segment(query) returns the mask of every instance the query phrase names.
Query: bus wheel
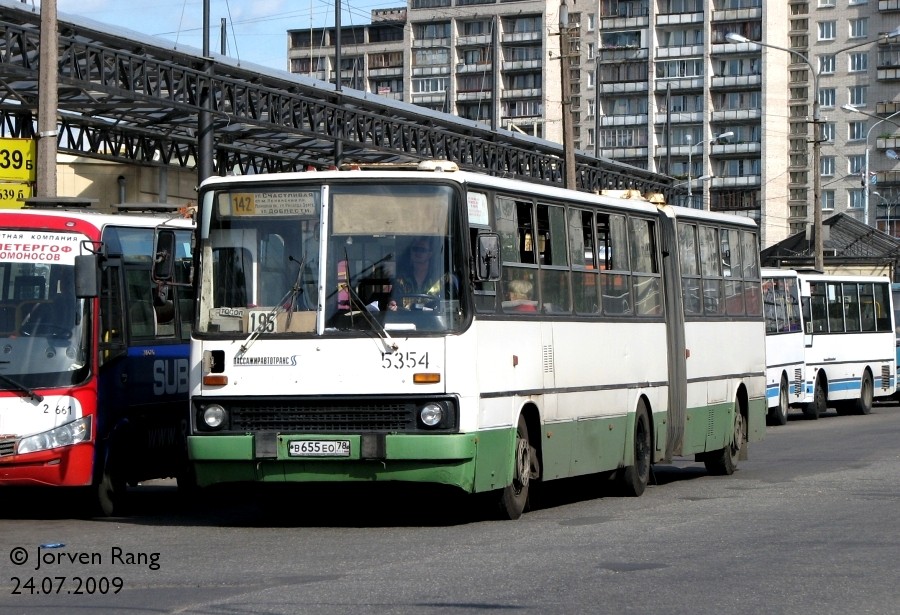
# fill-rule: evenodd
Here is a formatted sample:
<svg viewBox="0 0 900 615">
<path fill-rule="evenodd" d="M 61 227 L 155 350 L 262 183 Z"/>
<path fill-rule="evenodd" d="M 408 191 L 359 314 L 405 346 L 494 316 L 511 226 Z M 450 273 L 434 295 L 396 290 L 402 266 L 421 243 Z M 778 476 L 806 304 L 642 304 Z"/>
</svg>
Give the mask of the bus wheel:
<svg viewBox="0 0 900 615">
<path fill-rule="evenodd" d="M 127 488 L 125 479 L 120 476 L 111 460 L 112 456 L 108 451 L 99 480 L 91 489 L 91 497 L 96 513 L 101 516 L 116 516 L 123 514 L 124 502 Z"/>
<path fill-rule="evenodd" d="M 641 400 L 636 411 L 634 429 L 633 454 L 634 454 L 633 465 L 627 466 L 620 471 L 619 478 L 620 487 L 623 495 L 634 497 L 642 495 L 649 481 L 652 452 L 651 432 L 648 414 L 645 402 Z"/>
<path fill-rule="evenodd" d="M 529 490 L 532 474 L 534 448 L 530 444 L 527 425 L 524 416 L 519 415 L 514 452 L 513 475 L 512 483 L 501 490 L 500 495 L 500 514 L 502 518 L 513 520 L 518 519 L 525 510 L 528 503 Z"/>
<path fill-rule="evenodd" d="M 788 416 L 790 409 L 789 403 L 788 382 L 785 374 L 782 374 L 779 390 L 778 404 L 773 413 L 772 420 L 772 425 L 785 425 L 787 422 Z"/>
<path fill-rule="evenodd" d="M 867 368 L 864 372 L 861 383 L 860 397 L 854 402 L 854 413 L 862 415 L 867 415 L 871 413 L 874 395 L 874 388 L 871 374 Z"/>
<path fill-rule="evenodd" d="M 732 475 L 737 467 L 739 456 L 747 441 L 747 424 L 738 404 L 735 404 L 734 413 L 734 428 L 731 444 L 722 449 L 708 453 L 703 458 L 705 466 L 710 475 Z"/>
<path fill-rule="evenodd" d="M 822 379 L 817 376 L 814 388 L 813 397 L 813 401 L 804 405 L 803 411 L 806 418 L 814 420 L 818 419 L 820 415 L 827 411 L 827 399 Z"/>
</svg>

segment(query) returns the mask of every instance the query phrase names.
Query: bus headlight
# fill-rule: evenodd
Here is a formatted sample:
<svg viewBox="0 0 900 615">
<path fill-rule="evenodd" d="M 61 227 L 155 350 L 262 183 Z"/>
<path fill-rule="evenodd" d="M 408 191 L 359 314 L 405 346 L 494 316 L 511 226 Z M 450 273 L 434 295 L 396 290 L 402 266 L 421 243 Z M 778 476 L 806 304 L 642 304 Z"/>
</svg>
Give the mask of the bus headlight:
<svg viewBox="0 0 900 615">
<path fill-rule="evenodd" d="M 23 438 L 18 442 L 17 453 L 21 454 L 69 446 L 91 440 L 91 417 L 87 416 L 44 432 Z"/>
<path fill-rule="evenodd" d="M 218 429 L 224 424 L 227 417 L 227 411 L 220 405 L 216 404 L 212 404 L 203 409 L 202 418 L 206 426 L 212 429 Z"/>
<path fill-rule="evenodd" d="M 443 406 L 437 403 L 432 402 L 426 404 L 420 409 L 419 414 L 420 419 L 423 425 L 427 427 L 436 427 L 441 424 L 445 414 Z"/>
</svg>

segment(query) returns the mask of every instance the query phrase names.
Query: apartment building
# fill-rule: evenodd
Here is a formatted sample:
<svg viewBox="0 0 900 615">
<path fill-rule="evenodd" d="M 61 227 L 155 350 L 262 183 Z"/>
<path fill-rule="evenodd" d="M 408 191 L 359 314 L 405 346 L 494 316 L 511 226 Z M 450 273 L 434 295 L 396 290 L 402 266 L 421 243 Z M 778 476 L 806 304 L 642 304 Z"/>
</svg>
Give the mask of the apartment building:
<svg viewBox="0 0 900 615">
<path fill-rule="evenodd" d="M 900 126 L 879 120 L 900 108 L 900 93 L 889 62 L 900 64 L 900 43 L 879 41 L 878 36 L 900 23 L 900 0 L 825 0 L 777 2 L 758 0 L 508 0 L 409 0 L 407 6 L 373 11 L 371 24 L 342 26 L 340 60 L 336 60 L 336 33 L 334 27 L 288 31 L 290 72 L 334 82 L 339 72 L 342 85 L 561 143 L 563 109 L 571 109 L 575 149 L 679 178 L 687 189 L 679 204 L 751 217 L 759 222 L 764 248 L 806 228 L 812 219 L 813 76 L 803 56 L 817 69 L 821 115 L 822 204 L 826 213 L 848 211 L 864 215 L 860 160 L 870 146 L 869 166 L 879 189 L 870 186 L 871 223 L 883 226 L 891 215 L 900 219 L 900 175 L 886 155 Z M 729 42 L 729 32 L 768 45 Z M 869 40 L 872 44 L 841 54 L 844 47 Z M 571 94 L 567 105 L 562 96 L 564 74 Z M 840 109 L 844 102 L 873 117 Z M 560 13 L 568 16 L 567 27 L 560 27 Z"/>
</svg>

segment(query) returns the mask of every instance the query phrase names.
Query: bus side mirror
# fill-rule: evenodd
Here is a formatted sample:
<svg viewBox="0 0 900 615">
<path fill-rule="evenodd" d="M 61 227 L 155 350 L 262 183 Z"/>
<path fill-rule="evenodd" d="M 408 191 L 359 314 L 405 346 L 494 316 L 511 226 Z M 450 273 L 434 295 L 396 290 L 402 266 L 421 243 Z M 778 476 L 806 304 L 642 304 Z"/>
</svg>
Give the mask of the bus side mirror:
<svg viewBox="0 0 900 615">
<path fill-rule="evenodd" d="M 153 282 L 176 286 L 190 286 L 192 276 L 191 263 L 176 258 L 177 248 L 177 239 L 176 234 L 173 230 L 161 228 L 157 230 L 154 240 L 154 259 L 151 278 Z"/>
<path fill-rule="evenodd" d="M 99 263 L 100 257 L 95 254 L 75 256 L 74 277 L 75 294 L 77 298 L 93 298 L 99 296 Z"/>
<path fill-rule="evenodd" d="M 176 244 L 174 231 L 162 229 L 157 231 L 154 241 L 154 259 L 152 271 L 152 278 L 154 282 L 159 282 L 170 283 L 174 276 L 175 250 Z"/>
<path fill-rule="evenodd" d="M 500 242 L 499 235 L 495 233 L 486 233 L 477 235 L 477 242 L 475 258 L 475 273 L 478 281 L 499 281 L 501 272 L 500 269 Z"/>
</svg>

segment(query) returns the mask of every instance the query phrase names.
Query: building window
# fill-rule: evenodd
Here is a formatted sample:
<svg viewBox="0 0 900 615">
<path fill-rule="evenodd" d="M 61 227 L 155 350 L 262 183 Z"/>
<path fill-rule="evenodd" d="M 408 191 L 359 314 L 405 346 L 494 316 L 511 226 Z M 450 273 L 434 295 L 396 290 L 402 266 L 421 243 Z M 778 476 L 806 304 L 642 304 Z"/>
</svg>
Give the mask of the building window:
<svg viewBox="0 0 900 615">
<path fill-rule="evenodd" d="M 864 169 L 865 165 L 865 155 L 849 155 L 848 158 L 848 172 L 852 175 L 861 175 Z"/>
<path fill-rule="evenodd" d="M 822 156 L 820 160 L 821 172 L 821 176 L 834 176 L 835 172 L 835 158 L 832 156 Z"/>
<path fill-rule="evenodd" d="M 835 55 L 819 55 L 819 74 L 833 74 L 835 71 Z"/>
<path fill-rule="evenodd" d="M 821 206 L 822 210 L 833 210 L 835 202 L 835 194 L 834 190 L 823 190 L 820 196 L 821 202 Z"/>
<path fill-rule="evenodd" d="M 592 32 L 595 30 L 596 16 L 594 13 L 589 13 L 587 17 L 587 31 Z"/>
<path fill-rule="evenodd" d="M 832 7 L 832 9 L 835 5 L 835 0 L 818 0 L 818 7 L 823 8 L 827 8 Z"/>
<path fill-rule="evenodd" d="M 865 72 L 868 68 L 868 54 L 865 52 L 857 52 L 855 53 L 850 53 L 848 58 L 849 64 L 849 72 Z"/>
<path fill-rule="evenodd" d="M 865 202 L 865 195 L 864 190 L 860 188 L 861 189 L 852 189 L 848 190 L 848 207 L 851 209 L 863 209 Z"/>
<path fill-rule="evenodd" d="M 861 85 L 856 86 L 851 86 L 849 89 L 849 104 L 855 106 L 865 106 L 867 103 L 867 86 Z"/>
<path fill-rule="evenodd" d="M 852 121 L 848 123 L 848 140 L 861 140 L 866 138 L 866 121 Z"/>
<path fill-rule="evenodd" d="M 826 122 L 821 125 L 821 138 L 826 142 L 834 142 L 836 131 L 836 126 L 835 122 Z"/>
<path fill-rule="evenodd" d="M 822 41 L 827 40 L 834 40 L 836 33 L 836 21 L 825 21 L 823 22 L 818 22 L 818 40 Z"/>
<path fill-rule="evenodd" d="M 850 38 L 864 38 L 868 36 L 868 18 L 849 19 L 849 30 Z"/>
<path fill-rule="evenodd" d="M 820 107 L 834 107 L 836 102 L 836 92 L 834 88 L 821 88 L 819 92 L 819 101 Z"/>
</svg>

